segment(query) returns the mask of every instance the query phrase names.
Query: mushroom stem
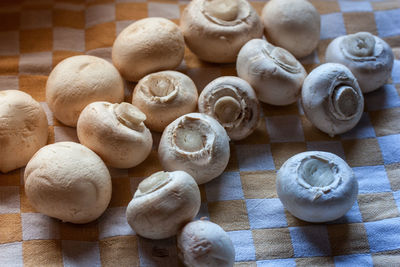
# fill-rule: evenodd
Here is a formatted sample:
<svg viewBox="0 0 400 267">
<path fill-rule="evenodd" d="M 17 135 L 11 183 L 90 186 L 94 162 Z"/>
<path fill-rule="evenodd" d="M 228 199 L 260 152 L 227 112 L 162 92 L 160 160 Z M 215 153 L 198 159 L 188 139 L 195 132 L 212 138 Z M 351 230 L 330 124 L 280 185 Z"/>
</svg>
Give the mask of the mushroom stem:
<svg viewBox="0 0 400 267">
<path fill-rule="evenodd" d="M 320 187 L 320 188 L 324 187 L 329 186 L 333 183 L 335 179 L 336 169 L 336 165 L 330 163 L 323 159 L 316 157 L 311 157 L 305 159 L 299 166 L 299 175 L 304 181 L 306 183 L 311 187 Z"/>
<path fill-rule="evenodd" d="M 300 71 L 297 59 L 287 51 L 286 50 L 279 47 L 275 47 L 271 45 L 268 45 L 263 49 L 266 54 L 277 64 L 285 70 L 291 73 L 299 73 Z"/>
<path fill-rule="evenodd" d="M 228 123 L 237 120 L 240 115 L 242 111 L 241 104 L 234 98 L 230 96 L 224 96 L 217 100 L 214 106 L 214 112 L 219 121 L 223 123 Z"/>
<path fill-rule="evenodd" d="M 144 125 L 141 123 L 146 120 L 146 115 L 137 108 L 134 106 L 125 102 L 122 102 L 124 103 L 114 105 L 114 112 L 116 116 L 120 123 L 131 129 L 138 131 L 140 131 L 144 129 Z"/>
<path fill-rule="evenodd" d="M 352 56 L 361 57 L 366 57 L 373 56 L 375 47 L 375 39 L 372 34 L 371 34 L 367 32 L 357 32 L 359 33 L 349 35 L 345 37 L 344 42 L 344 47 L 348 53 L 352 55 Z"/>
<path fill-rule="evenodd" d="M 201 150 L 204 146 L 203 137 L 200 132 L 196 131 L 192 129 L 178 128 L 176 134 L 176 143 L 179 148 L 185 151 L 189 152 L 193 152 Z"/>
<path fill-rule="evenodd" d="M 207 0 L 209 1 L 205 1 L 204 7 L 204 11 L 206 12 L 213 17 L 224 21 L 232 21 L 236 19 L 238 15 L 239 9 L 238 0 Z"/>
<path fill-rule="evenodd" d="M 137 191 L 134 196 L 135 198 L 138 197 L 151 193 L 161 188 L 167 184 L 171 180 L 170 176 L 168 172 L 161 171 L 155 173 L 146 179 L 141 182 L 138 187 Z"/>
<path fill-rule="evenodd" d="M 343 86 L 336 87 L 332 95 L 333 109 L 333 113 L 336 118 L 342 120 L 346 120 L 350 119 L 356 115 L 359 107 L 358 103 L 359 101 L 359 96 L 355 90 L 351 87 L 347 85 L 341 85 Z"/>
</svg>

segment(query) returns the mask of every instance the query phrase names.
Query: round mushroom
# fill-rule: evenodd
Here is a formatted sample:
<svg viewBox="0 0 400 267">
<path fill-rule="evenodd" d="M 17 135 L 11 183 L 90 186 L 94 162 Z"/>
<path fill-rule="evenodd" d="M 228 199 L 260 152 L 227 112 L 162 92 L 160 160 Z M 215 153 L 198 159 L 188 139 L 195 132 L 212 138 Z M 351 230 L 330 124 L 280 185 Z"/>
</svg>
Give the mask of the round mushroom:
<svg viewBox="0 0 400 267">
<path fill-rule="evenodd" d="M 247 0 L 192 0 L 189 4 L 183 11 L 180 22 L 183 33 L 185 38 L 185 42 L 192 52 L 198 56 L 201 60 L 217 63 L 226 63 L 235 62 L 238 53 L 241 47 L 248 41 L 254 38 L 261 38 L 263 34 L 263 28 L 261 20 L 254 9 Z"/>
<path fill-rule="evenodd" d="M 286 209 L 294 216 L 302 220 L 310 222 L 325 222 L 334 220 L 343 216 L 353 205 L 357 198 L 358 190 L 358 183 L 352 170 L 344 160 L 337 156 L 331 153 L 318 151 L 311 151 L 298 154 L 288 159 L 282 166 L 277 174 L 276 187 L 278 196 Z"/>
<path fill-rule="evenodd" d="M 361 118 L 364 106 L 364 99 L 360 88 L 355 77 L 348 68 L 343 65 L 334 63 L 327 63 L 321 65 L 313 70 L 306 78 L 303 85 L 301 98 L 303 107 L 306 117 L 310 120 L 313 125 L 322 131 L 332 136 L 346 132 L 353 128 L 358 123 Z"/>
<path fill-rule="evenodd" d="M 191 267 L 230 267 L 234 265 L 235 257 L 235 252 L 233 244 L 227 233 L 218 225 L 212 222 L 205 220 L 196 220 L 198 221 L 193 221 L 187 224 L 177 236 L 177 244 L 179 252 L 179 255 L 186 266 Z"/>
<path fill-rule="evenodd" d="M 82 224 L 90 222 L 98 218 L 105 210 L 110 202 L 112 189 L 111 178 L 110 174 L 106 166 L 99 156 L 86 147 L 80 144 L 72 142 L 59 142 L 54 144 L 48 145 L 40 149 L 27 164 L 24 175 L 25 187 L 26 194 L 29 201 L 35 209 L 44 214 L 61 220 L 67 222 Z"/>
<path fill-rule="evenodd" d="M 214 119 L 207 115 L 199 113 L 189 113 L 178 118 L 166 127 L 161 138 L 158 151 L 159 159 L 164 169 L 168 171 L 182 170 L 190 174 L 196 180 L 197 184 L 202 184 L 207 182 L 220 175 L 224 170 L 228 163 L 230 155 L 229 138 L 224 128 Z"/>
<path fill-rule="evenodd" d="M 62 61 L 53 69 L 48 78 L 46 86 L 46 101 L 55 117 L 63 123 L 68 126 L 76 127 L 79 115 L 84 108 L 90 103 L 97 101 L 106 101 L 114 103 L 123 101 L 124 97 L 124 83 L 116 68 L 110 63 L 103 59 L 97 57 L 85 55 L 80 55 L 67 58 Z"/>
<path fill-rule="evenodd" d="M 25 166 L 37 150 L 46 145 L 48 137 L 48 124 L 46 115 L 40 104 L 36 101 L 28 94 L 18 90 L 5 90 L 0 92 L 0 171 L 4 173 Z"/>
<path fill-rule="evenodd" d="M 176 71 L 162 71 L 160 72 L 150 74 L 141 79 L 135 88 L 132 97 L 132 103 L 145 113 L 147 118 L 145 123 L 152 131 L 162 132 L 166 126 L 174 120 L 182 115 L 192 112 L 196 110 L 198 95 L 197 89 L 193 81 L 188 76 Z"/>
<path fill-rule="evenodd" d="M 233 140 L 240 140 L 245 138 L 251 134 L 255 129 L 259 121 L 260 113 L 260 106 L 253 88 L 244 80 L 233 76 L 224 76 L 216 79 L 209 83 L 203 90 L 200 95 L 198 102 L 199 111 L 208 115 L 216 119 L 226 130 L 229 137 Z"/>
<path fill-rule="evenodd" d="M 146 159 L 151 151 L 153 142 L 151 133 L 144 123 L 146 116 L 136 107 L 128 103 L 114 104 L 107 102 L 95 102 L 90 104 L 82 111 L 77 124 L 77 132 L 79 140 L 82 144 L 91 149 L 101 157 L 107 165 L 117 168 L 130 168 L 136 166 Z"/>
<path fill-rule="evenodd" d="M 264 26 L 266 38 L 275 45 L 283 48 L 287 50 L 297 58 L 302 58 L 312 53 L 312 52 L 318 45 L 320 37 L 320 16 L 318 12 L 311 3 L 305 0 L 270 0 L 264 7 L 262 11 L 262 19 Z"/>
<path fill-rule="evenodd" d="M 300 94 L 301 87 L 307 74 L 303 66 L 298 62 L 296 58 L 283 48 L 276 47 L 264 40 L 260 39 L 253 39 L 246 43 L 241 49 L 238 55 L 236 65 L 237 72 L 239 77 L 247 81 L 254 89 L 259 100 L 266 103 L 274 105 L 288 105 L 296 102 Z"/>
<path fill-rule="evenodd" d="M 177 234 L 178 230 L 182 228 L 185 224 L 193 219 L 199 211 L 201 202 L 200 191 L 193 177 L 183 171 L 165 172 L 161 171 L 151 175 L 140 183 L 137 190 L 127 208 L 126 213 L 127 219 L 129 224 L 136 233 L 144 237 L 152 239 L 161 239 L 170 237 Z"/>
<path fill-rule="evenodd" d="M 177 68 L 182 61 L 184 54 L 185 45 L 183 35 L 177 25 L 168 19 L 156 17 L 152 17 L 139 20 L 126 27 L 117 37 L 113 45 L 112 52 L 112 61 L 121 74 L 126 80 L 133 81 L 137 81 L 146 75 L 158 71 Z"/>
<path fill-rule="evenodd" d="M 367 32 L 359 32 L 357 33 L 338 37 L 331 42 L 327 48 L 325 56 L 326 62 L 340 63 L 349 68 L 356 78 L 363 93 L 367 93 L 375 90 L 384 85 L 391 75 L 394 59 L 393 53 L 389 45 L 382 39 Z"/>
</svg>

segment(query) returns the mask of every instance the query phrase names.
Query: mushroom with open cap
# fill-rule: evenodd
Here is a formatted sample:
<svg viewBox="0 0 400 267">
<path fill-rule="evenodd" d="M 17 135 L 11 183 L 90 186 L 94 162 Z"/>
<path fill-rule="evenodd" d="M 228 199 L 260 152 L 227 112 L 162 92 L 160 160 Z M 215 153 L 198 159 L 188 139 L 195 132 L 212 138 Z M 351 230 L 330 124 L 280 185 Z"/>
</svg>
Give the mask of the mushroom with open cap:
<svg viewBox="0 0 400 267">
<path fill-rule="evenodd" d="M 346 132 L 353 128 L 359 121 L 362 115 L 364 104 L 364 99 L 360 88 L 355 77 L 348 68 L 343 65 L 334 63 L 327 63 L 321 65 L 313 70 L 305 79 L 302 90 L 302 105 L 306 116 L 311 122 L 315 126 L 322 131 L 332 136 Z"/>
<path fill-rule="evenodd" d="M 80 142 L 98 154 L 105 162 L 108 166 L 119 168 L 130 168 L 136 166 L 146 159 L 151 151 L 153 142 L 151 133 L 144 123 L 146 116 L 138 108 L 131 104 L 124 102 L 120 104 L 114 104 L 107 102 L 93 102 L 86 107 L 82 112 L 77 123 L 77 133 Z"/>
<path fill-rule="evenodd" d="M 198 102 L 198 107 L 200 112 L 211 116 L 217 120 L 225 129 L 232 140 L 240 140 L 245 138 L 251 134 L 255 129 L 259 121 L 260 113 L 260 106 L 253 88 L 244 80 L 233 76 L 224 76 L 216 79 L 209 83 L 201 92 Z"/>
<path fill-rule="evenodd" d="M 264 7 L 262 11 L 262 20 L 264 25 L 265 33 L 267 40 L 274 44 L 287 50 L 297 58 L 301 58 L 311 54 L 313 50 L 317 47 L 320 39 L 320 16 L 318 12 L 312 4 L 305 0 L 270 0 Z"/>
<path fill-rule="evenodd" d="M 198 56 L 201 60 L 217 63 L 226 63 L 235 62 L 238 53 L 241 47 L 249 40 L 256 38 L 261 38 L 263 34 L 263 28 L 261 20 L 254 9 L 247 0 L 192 0 L 182 13 L 180 24 L 185 38 L 185 42 L 192 52 Z"/>
<path fill-rule="evenodd" d="M 202 219 L 187 223 L 177 236 L 177 244 L 179 252 L 179 255 L 184 263 L 188 267 L 231 267 L 234 265 L 235 257 L 235 252 L 233 244 L 227 233 L 218 225 L 207 220 Z"/>
<path fill-rule="evenodd" d="M 356 78 L 363 93 L 367 93 L 377 89 L 384 85 L 390 76 L 394 61 L 394 55 L 389 45 L 382 39 L 367 32 L 358 32 L 358 33 L 337 37 L 327 46 L 325 57 L 326 62 L 340 63 L 349 68 Z"/>
<path fill-rule="evenodd" d="M 227 166 L 230 155 L 229 138 L 224 128 L 213 117 L 200 113 L 189 113 L 178 118 L 166 127 L 163 133 L 159 144 L 158 153 L 160 161 L 165 170 L 169 171 L 182 170 L 190 174 L 195 179 L 198 184 L 203 184 L 215 178 L 221 174 Z"/>
<path fill-rule="evenodd" d="M 285 162 L 277 173 L 276 188 L 278 196 L 286 209 L 294 216 L 302 220 L 310 222 L 325 222 L 334 220 L 343 216 L 353 205 L 357 198 L 358 190 L 358 183 L 352 170 L 344 160 L 334 154 L 328 152 L 314 151 L 311 151 L 298 154 L 290 158 Z"/>
<path fill-rule="evenodd" d="M 300 94 L 302 84 L 307 74 L 304 68 L 293 55 L 283 48 L 276 47 L 264 40 L 260 39 L 253 39 L 246 43 L 241 49 L 238 55 L 236 65 L 237 72 L 239 77 L 245 80 L 252 86 L 256 93 L 259 101 L 274 105 L 288 105 L 296 102 Z"/>
<path fill-rule="evenodd" d="M 132 103 L 140 109 L 146 116 L 146 126 L 153 131 L 162 132 L 167 125 L 180 116 L 195 111 L 197 104 L 198 94 L 196 86 L 192 80 L 186 75 L 176 71 L 162 71 L 160 72 L 150 74 L 141 79 L 136 86 L 133 92 L 132 99 Z"/>
<path fill-rule="evenodd" d="M 28 94 L 18 90 L 5 90 L 0 92 L 0 171 L 5 173 L 18 168 L 25 166 L 38 149 L 46 145 L 48 137 L 48 124 L 45 112 L 39 103 Z"/>
<path fill-rule="evenodd" d="M 161 171 L 153 174 L 140 183 L 132 199 L 127 208 L 126 213 L 128 223 L 137 234 L 150 239 L 161 239 L 170 237 L 177 234 L 180 229 L 188 222 L 194 218 L 200 209 L 201 200 L 199 188 L 192 176 L 183 171 L 165 172 Z"/>
</svg>

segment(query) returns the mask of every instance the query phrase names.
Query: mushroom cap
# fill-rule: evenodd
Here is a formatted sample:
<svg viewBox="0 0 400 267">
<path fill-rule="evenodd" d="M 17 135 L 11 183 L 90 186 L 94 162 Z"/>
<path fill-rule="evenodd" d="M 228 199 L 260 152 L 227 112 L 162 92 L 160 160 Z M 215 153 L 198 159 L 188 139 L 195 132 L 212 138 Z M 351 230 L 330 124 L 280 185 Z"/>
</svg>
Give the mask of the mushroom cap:
<svg viewBox="0 0 400 267">
<path fill-rule="evenodd" d="M 233 244 L 227 233 L 218 225 L 212 222 L 205 220 L 196 220 L 198 221 L 193 221 L 187 224 L 177 236 L 177 245 L 180 253 L 179 255 L 186 266 L 191 267 L 228 267 L 234 265 L 235 257 L 235 252 Z"/>
<path fill-rule="evenodd" d="M 296 102 L 300 94 L 301 87 L 307 74 L 303 66 L 289 52 L 282 48 L 276 47 L 264 40 L 260 39 L 253 39 L 246 43 L 241 49 L 238 55 L 236 65 L 238 76 L 246 81 L 252 86 L 256 93 L 259 101 L 274 105 L 288 105 Z"/>
<path fill-rule="evenodd" d="M 214 119 L 207 115 L 199 113 L 189 113 L 178 118 L 166 127 L 161 138 L 158 150 L 159 159 L 164 169 L 168 171 L 182 170 L 190 174 L 196 180 L 197 184 L 202 184 L 207 182 L 220 175 L 224 170 L 228 163 L 230 155 L 229 138 L 224 128 Z"/>
<path fill-rule="evenodd" d="M 139 186 L 127 208 L 126 214 L 128 222 L 134 231 L 141 236 L 152 239 L 161 239 L 170 237 L 177 234 L 178 230 L 194 218 L 200 209 L 201 199 L 199 189 L 193 177 L 183 171 L 165 172 L 161 171 L 154 174 L 142 181 Z"/>
<path fill-rule="evenodd" d="M 185 38 L 185 42 L 192 52 L 202 60 L 217 63 L 226 63 L 235 62 L 238 53 L 241 47 L 248 41 L 254 38 L 261 38 L 263 34 L 263 26 L 261 20 L 252 6 L 245 0 L 192 0 L 184 10 L 181 17 L 180 24 Z"/>
<path fill-rule="evenodd" d="M 302 220 L 310 222 L 323 222 L 335 220 L 343 216 L 353 205 L 357 198 L 358 190 L 358 183 L 351 168 L 339 157 L 331 153 L 318 151 L 310 151 L 297 154 L 290 158 L 285 162 L 277 173 L 276 188 L 278 196 L 286 209 L 293 215 Z"/>
<path fill-rule="evenodd" d="M 266 35 L 268 40 L 275 45 L 283 48 L 287 50 L 297 58 L 301 58 L 310 54 L 318 45 L 320 37 L 320 16 L 318 12 L 311 3 L 305 0 L 270 0 L 264 7 L 262 11 L 262 19 Z"/>
<path fill-rule="evenodd" d="M 394 55 L 389 45 L 382 39 L 369 33 L 363 32 L 357 33 L 335 38 L 327 47 L 325 57 L 326 62 L 340 63 L 349 68 L 356 78 L 363 93 L 367 93 L 375 90 L 383 86 L 390 77 L 394 61 Z"/>
<path fill-rule="evenodd" d="M 156 17 L 152 17 L 139 20 L 131 24 L 122 31 L 117 37 L 113 45 L 112 52 L 112 61 L 121 74 L 126 80 L 133 81 L 137 81 L 146 75 L 158 71 L 177 68 L 182 61 L 184 54 L 184 47 L 185 47 L 183 35 L 177 25 L 168 19 Z"/>
<path fill-rule="evenodd" d="M 61 220 L 66 222 L 79 223 L 87 223 L 96 219 L 104 212 L 110 202 L 112 189 L 111 177 L 106 166 L 99 156 L 86 147 L 80 144 L 72 142 L 59 142 L 54 144 L 48 145 L 40 149 L 27 164 L 24 175 L 25 187 L 25 191 L 29 201 L 35 209 L 44 214 Z"/>
<path fill-rule="evenodd" d="M 251 134 L 255 129 L 259 121 L 260 113 L 260 106 L 256 95 L 253 89 L 245 80 L 232 76 L 224 76 L 216 79 L 209 83 L 203 90 L 200 95 L 198 102 L 199 111 L 212 117 L 218 121 L 225 129 L 229 137 L 233 140 L 240 140 L 245 138 Z"/>
<path fill-rule="evenodd" d="M 128 103 L 124 102 L 120 104 L 112 104 L 108 102 L 93 102 L 87 106 L 82 112 L 77 123 L 77 132 L 79 141 L 99 155 L 107 165 L 118 168 L 130 168 L 136 166 L 146 159 L 151 151 L 153 142 L 150 130 L 145 125 L 143 121 L 147 118 L 138 108 Z"/>
<path fill-rule="evenodd" d="M 152 131 L 162 132 L 167 125 L 180 116 L 195 111 L 197 104 L 198 94 L 196 86 L 192 80 L 186 75 L 176 71 L 162 71 L 160 72 L 150 74 L 141 79 L 136 86 L 133 92 L 132 99 L 132 103 L 145 113 L 147 118 L 145 123 Z"/>
<path fill-rule="evenodd" d="M 89 103 L 97 101 L 122 102 L 124 98 L 124 83 L 116 68 L 110 63 L 103 59 L 97 57 L 85 55 L 80 55 L 67 58 L 62 61 L 53 69 L 48 78 L 46 86 L 46 102 L 56 118 L 66 125 L 76 127 L 79 116 L 81 112 Z"/>
<path fill-rule="evenodd" d="M 327 63 L 321 65 L 313 70 L 305 79 L 302 90 L 302 105 L 306 116 L 312 123 L 316 127 L 322 131 L 332 136 L 346 132 L 353 128 L 358 123 L 361 118 L 364 106 L 364 99 L 360 88 L 355 77 L 348 68 L 343 65 L 334 63 Z"/>
<path fill-rule="evenodd" d="M 48 124 L 46 115 L 40 104 L 32 98 L 29 94 L 16 90 L 5 90 L 0 92 L 0 171 L 5 173 L 18 168 L 25 166 L 33 155 L 38 150 L 47 143 L 48 133 Z"/>
</svg>

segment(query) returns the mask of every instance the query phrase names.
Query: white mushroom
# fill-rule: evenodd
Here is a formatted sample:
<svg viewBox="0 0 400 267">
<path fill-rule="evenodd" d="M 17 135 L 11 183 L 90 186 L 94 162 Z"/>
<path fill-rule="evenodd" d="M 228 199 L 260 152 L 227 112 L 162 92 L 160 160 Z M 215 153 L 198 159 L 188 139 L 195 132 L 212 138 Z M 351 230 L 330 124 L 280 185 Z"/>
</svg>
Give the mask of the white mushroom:
<svg viewBox="0 0 400 267">
<path fill-rule="evenodd" d="M 297 101 L 303 81 L 307 74 L 303 66 L 298 62 L 296 58 L 283 48 L 276 47 L 261 39 L 253 39 L 244 45 L 238 54 L 236 66 L 237 72 L 239 77 L 247 81 L 254 89 L 259 100 L 266 103 L 274 105 L 288 105 Z"/>
<path fill-rule="evenodd" d="M 185 45 L 183 35 L 177 25 L 171 21 L 164 18 L 153 17 L 139 20 L 126 27 L 117 37 L 113 45 L 112 52 L 112 60 L 114 64 L 124 78 L 130 81 L 137 81 L 146 75 L 161 70 L 173 69 L 179 66 L 183 58 Z"/>
<path fill-rule="evenodd" d="M 177 234 L 178 230 L 182 228 L 185 224 L 193 219 L 200 209 L 201 199 L 199 189 L 194 179 L 190 175 L 183 171 L 166 172 L 160 171 L 143 180 L 139 185 L 137 190 L 127 208 L 126 214 L 128 222 L 134 231 L 141 236 L 152 239 L 161 239 L 170 237 Z"/>
<path fill-rule="evenodd" d="M 240 140 L 245 138 L 255 130 L 259 121 L 260 113 L 260 106 L 253 88 L 245 81 L 237 77 L 231 76 L 224 76 L 216 79 L 209 83 L 203 90 L 200 95 L 198 102 L 199 111 L 215 118 L 225 129 L 232 140 Z"/>
<path fill-rule="evenodd" d="M 165 170 L 171 171 L 178 170 L 184 170 L 196 179 L 197 184 L 202 184 L 207 182 L 220 175 L 224 170 L 228 163 L 230 155 L 229 138 L 224 128 L 214 119 L 207 115 L 199 113 L 190 113 L 180 117 L 167 126 L 162 135 L 159 146 L 158 152 L 160 161 Z"/>
<path fill-rule="evenodd" d="M 218 225 L 212 222 L 205 220 L 197 220 L 187 224 L 178 235 L 177 240 L 177 244 L 179 251 L 179 255 L 186 266 L 191 267 L 229 267 L 233 266 L 235 259 L 235 252 L 233 244 L 227 233 Z"/>
<path fill-rule="evenodd" d="M 282 166 L 277 174 L 276 188 L 278 196 L 286 209 L 294 216 L 302 220 L 310 222 L 323 222 L 335 220 L 343 216 L 353 205 L 357 198 L 358 190 L 358 183 L 351 169 L 343 159 L 331 153 L 316 151 L 311 151 L 298 154 L 288 159 Z"/>
<path fill-rule="evenodd" d="M 145 123 L 152 131 L 162 132 L 166 126 L 174 120 L 182 115 L 192 112 L 196 110 L 198 95 L 197 89 L 193 81 L 188 76 L 176 71 L 162 71 L 160 72 L 150 74 L 141 79 L 135 88 L 132 97 L 132 103 L 145 113 L 147 118 Z"/>
<path fill-rule="evenodd" d="M 47 143 L 48 135 L 48 125 L 46 115 L 39 103 L 33 99 L 30 95 L 18 90 L 5 90 L 0 92 L 0 171 L 5 173 L 26 165 L 35 152 Z"/>
<path fill-rule="evenodd" d="M 310 54 L 318 45 L 320 37 L 320 16 L 318 12 L 311 3 L 305 0 L 270 0 L 264 7 L 262 11 L 262 19 L 264 26 L 266 38 L 275 45 L 283 48 L 287 50 L 297 58 L 301 58 Z"/>
<path fill-rule="evenodd" d="M 24 177 L 26 194 L 29 201 L 35 209 L 42 213 L 51 217 L 57 218 L 63 221 L 82 224 L 87 223 L 96 219 L 104 212 L 110 202 L 112 190 L 111 177 L 109 172 L 106 166 L 99 156 L 89 149 L 80 144 L 72 142 L 61 142 L 49 145 L 40 149 L 29 162 L 26 167 Z"/>
<path fill-rule="evenodd" d="M 124 97 L 124 84 L 122 79 L 116 68 L 110 63 L 103 59 L 97 57 L 85 55 L 70 57 L 62 61 L 53 69 L 48 78 L 46 86 L 46 100 L 51 110 L 56 118 L 66 125 L 75 127 L 79 116 L 82 110 L 90 103 L 97 101 L 106 101 L 114 103 L 123 101 Z"/>
<path fill-rule="evenodd" d="M 220 63 L 224 63 L 235 62 L 238 53 L 241 47 L 249 40 L 256 38 L 261 38 L 263 34 L 263 28 L 261 20 L 249 2 L 245 0 L 192 0 L 184 10 L 181 17 L 180 23 L 185 38 L 185 42 L 192 52 L 197 55 L 200 59 L 211 62 Z"/>
<path fill-rule="evenodd" d="M 356 78 L 363 93 L 367 93 L 376 90 L 386 83 L 391 74 L 394 60 L 394 55 L 389 45 L 382 39 L 367 32 L 360 32 L 338 37 L 331 42 L 327 48 L 325 56 L 326 62 L 331 62 L 343 64 L 349 68 Z"/>
<path fill-rule="evenodd" d="M 153 142 L 151 132 L 145 125 L 146 116 L 136 107 L 128 103 L 124 102 L 120 104 L 112 104 L 108 102 L 95 102 L 90 104 L 82 111 L 77 124 L 77 133 L 80 142 L 98 154 L 104 160 L 107 165 L 118 168 L 130 168 L 136 166 L 146 159 L 151 151 Z"/>
<path fill-rule="evenodd" d="M 364 99 L 362 93 L 354 76 L 348 68 L 343 65 L 334 63 L 327 63 L 321 65 L 313 70 L 307 77 L 304 82 L 302 90 L 302 104 L 306 117 L 310 120 L 313 125 L 322 131 L 332 136 L 346 132 L 353 128 L 359 121 L 362 115 L 364 104 Z"/>
</svg>

